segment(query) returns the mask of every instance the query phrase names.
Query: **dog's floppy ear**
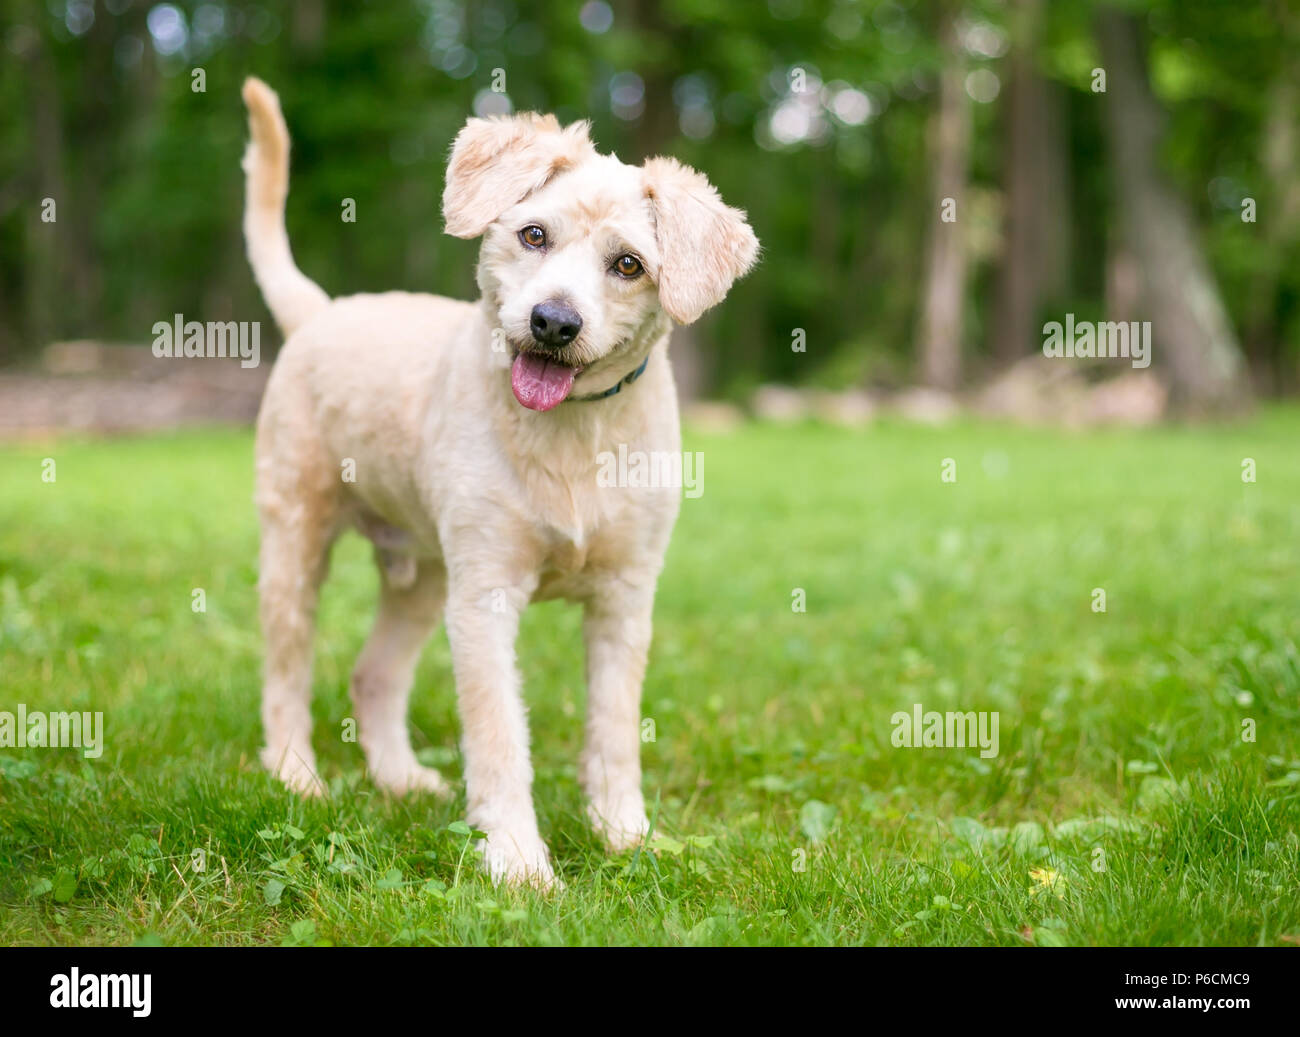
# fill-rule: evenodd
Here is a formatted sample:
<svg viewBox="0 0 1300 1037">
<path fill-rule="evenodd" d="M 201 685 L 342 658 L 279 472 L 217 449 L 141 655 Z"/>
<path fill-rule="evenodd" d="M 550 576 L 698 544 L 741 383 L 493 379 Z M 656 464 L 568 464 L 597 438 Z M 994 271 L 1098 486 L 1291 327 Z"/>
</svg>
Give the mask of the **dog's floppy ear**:
<svg viewBox="0 0 1300 1037">
<path fill-rule="evenodd" d="M 514 116 L 470 119 L 453 144 L 443 197 L 443 210 L 446 233 L 463 238 L 478 237 L 503 212 L 540 187 L 559 172 L 572 167 L 594 154 L 585 120 L 562 129 L 554 116 L 523 113 Z"/>
<path fill-rule="evenodd" d="M 690 324 L 724 298 L 734 281 L 752 268 L 760 246 L 742 211 L 725 205 L 706 177 L 670 158 L 651 158 L 643 164 L 647 193 L 653 209 L 660 260 L 658 287 L 661 306 L 679 324 Z"/>
</svg>

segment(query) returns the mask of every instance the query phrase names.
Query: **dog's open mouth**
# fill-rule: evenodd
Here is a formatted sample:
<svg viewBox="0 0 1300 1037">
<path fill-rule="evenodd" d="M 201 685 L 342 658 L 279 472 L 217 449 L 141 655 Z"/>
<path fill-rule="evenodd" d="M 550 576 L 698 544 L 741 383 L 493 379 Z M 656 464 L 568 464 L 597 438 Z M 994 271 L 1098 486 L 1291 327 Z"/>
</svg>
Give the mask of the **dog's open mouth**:
<svg viewBox="0 0 1300 1037">
<path fill-rule="evenodd" d="M 511 373 L 512 390 L 518 402 L 524 407 L 538 411 L 548 411 L 563 402 L 570 393 L 575 379 L 582 369 L 560 363 L 542 354 L 525 351 L 518 354 L 513 361 Z"/>
</svg>

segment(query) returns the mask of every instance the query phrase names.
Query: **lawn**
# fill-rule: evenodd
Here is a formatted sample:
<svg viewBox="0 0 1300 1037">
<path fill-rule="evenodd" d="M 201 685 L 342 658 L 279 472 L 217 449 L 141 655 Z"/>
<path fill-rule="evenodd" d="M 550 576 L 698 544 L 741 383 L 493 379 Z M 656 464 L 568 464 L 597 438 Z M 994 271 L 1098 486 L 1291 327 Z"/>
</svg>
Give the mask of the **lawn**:
<svg viewBox="0 0 1300 1037">
<path fill-rule="evenodd" d="M 371 620 L 376 577 L 364 542 L 341 540 L 322 604 L 315 694 L 316 744 L 332 796 L 304 804 L 274 785 L 257 766 L 260 655 L 249 432 L 224 430 L 0 448 L 0 709 L 103 711 L 106 739 L 97 760 L 72 749 L 0 748 L 0 944 L 337 944 L 1294 944 L 1300 941 L 1300 411 L 1268 410 L 1242 425 L 1073 434 L 966 421 L 938 429 L 884 422 L 864 431 L 751 425 L 729 435 L 687 431 L 686 447 L 703 452 L 704 495 L 685 501 L 660 588 L 645 699 L 645 785 L 657 833 L 651 850 L 607 858 L 584 822 L 576 777 L 583 699 L 579 609 L 558 603 L 530 608 L 519 646 L 533 728 L 536 805 L 566 891 L 553 895 L 494 889 L 477 868 L 462 799 L 390 801 L 364 782 L 359 746 L 343 740 L 348 676 Z M 458 732 L 446 635 L 437 633 L 420 665 L 411 721 L 422 759 L 459 778 Z M 924 710 L 997 712 L 1000 750 L 895 747 L 894 713 Z M 45 457 L 56 460 L 56 481 L 41 480 Z M 1244 458 L 1254 459 L 1257 482 L 1243 482 Z"/>
</svg>

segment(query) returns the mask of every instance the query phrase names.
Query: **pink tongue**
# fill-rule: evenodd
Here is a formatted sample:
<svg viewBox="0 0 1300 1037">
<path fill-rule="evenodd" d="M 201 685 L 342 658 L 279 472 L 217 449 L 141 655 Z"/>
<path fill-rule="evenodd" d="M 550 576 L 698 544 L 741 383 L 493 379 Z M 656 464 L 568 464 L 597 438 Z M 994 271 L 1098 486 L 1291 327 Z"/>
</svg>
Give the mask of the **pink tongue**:
<svg viewBox="0 0 1300 1037">
<path fill-rule="evenodd" d="M 513 392 L 519 403 L 527 408 L 539 411 L 548 411 L 563 402 L 570 392 L 576 373 L 574 369 L 533 353 L 521 353 L 513 363 L 511 377 Z"/>
</svg>

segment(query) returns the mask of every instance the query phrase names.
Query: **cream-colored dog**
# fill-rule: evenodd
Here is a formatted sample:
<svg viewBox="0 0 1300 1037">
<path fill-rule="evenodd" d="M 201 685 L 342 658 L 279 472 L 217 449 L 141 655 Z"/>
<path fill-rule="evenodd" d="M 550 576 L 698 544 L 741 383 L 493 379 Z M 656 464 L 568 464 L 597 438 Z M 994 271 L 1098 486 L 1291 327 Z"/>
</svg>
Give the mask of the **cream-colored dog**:
<svg viewBox="0 0 1300 1037">
<path fill-rule="evenodd" d="M 513 651 L 521 613 L 530 601 L 560 597 L 583 602 L 588 688 L 586 743 L 579 770 L 592 822 L 612 849 L 627 848 L 647 833 L 639 762 L 639 714 L 655 587 L 678 508 L 680 490 L 599 487 L 597 455 L 610 450 L 680 453 L 677 402 L 666 349 L 672 322 L 690 323 L 715 304 L 753 263 L 759 246 L 741 211 L 727 207 L 703 176 L 664 157 L 634 168 L 593 149 L 585 122 L 562 128 L 551 115 L 470 120 L 453 143 L 443 202 L 446 232 L 464 238 L 481 237 L 478 304 L 400 292 L 331 299 L 294 266 L 285 227 L 289 140 L 276 94 L 251 78 L 242 90 L 250 115 L 245 233 L 255 279 L 287 339 L 268 383 L 257 427 L 256 496 L 262 528 L 259 589 L 266 646 L 263 762 L 294 790 L 322 792 L 311 742 L 310 693 L 315 608 L 332 541 L 349 526 L 374 542 L 382 583 L 377 619 L 351 679 L 358 731 L 372 780 L 391 792 L 447 791 L 439 773 L 416 762 L 406 727 L 407 701 L 420 648 L 445 612 L 461 718 L 469 822 L 485 833 L 484 862 L 493 879 L 547 886 L 555 880 L 533 809 L 526 711 Z"/>
</svg>

